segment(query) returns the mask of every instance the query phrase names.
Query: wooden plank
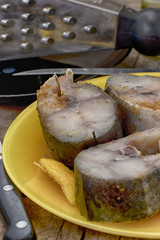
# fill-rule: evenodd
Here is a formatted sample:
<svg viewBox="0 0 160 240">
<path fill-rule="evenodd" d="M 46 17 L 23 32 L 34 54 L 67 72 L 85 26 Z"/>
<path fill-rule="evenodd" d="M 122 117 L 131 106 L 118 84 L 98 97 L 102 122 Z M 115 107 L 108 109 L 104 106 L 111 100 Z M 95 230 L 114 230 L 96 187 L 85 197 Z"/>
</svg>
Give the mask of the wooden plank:
<svg viewBox="0 0 160 240">
<path fill-rule="evenodd" d="M 159 59 L 155 57 L 150 57 L 139 54 L 135 49 L 132 49 L 129 55 L 120 63 L 115 67 L 117 68 L 121 68 L 119 67 L 126 68 L 149 68 L 153 69 L 158 68 L 159 70 L 160 66 L 160 59 Z"/>
<path fill-rule="evenodd" d="M 95 231 L 88 229 L 86 229 L 85 234 L 84 240 L 120 240 L 120 236 L 108 234 L 106 233 L 100 233 L 99 231 L 99 233 Z"/>
<path fill-rule="evenodd" d="M 73 224 L 67 221 L 65 221 L 59 233 L 58 234 L 57 240 L 82 240 L 83 232 L 84 232 L 83 228 L 78 226 L 78 225 Z"/>
<path fill-rule="evenodd" d="M 139 57 L 139 53 L 134 49 L 132 49 L 129 55 L 120 63 L 115 67 L 118 68 L 134 68 L 136 64 L 136 61 L 137 63 Z"/>
<path fill-rule="evenodd" d="M 136 10 L 141 10 L 141 0 L 112 0 L 115 2 L 119 3 L 123 5 L 125 5 Z"/>
<path fill-rule="evenodd" d="M 64 220 L 49 212 L 39 206 L 26 197 L 23 197 L 23 199 L 27 212 L 35 230 L 37 237 L 38 235 L 38 240 L 51 240 L 49 239 L 56 240 L 58 237 L 59 233 L 61 230 L 63 226 L 64 222 Z"/>
<path fill-rule="evenodd" d="M 156 58 L 144 56 L 140 54 L 136 62 L 135 67 L 146 68 L 146 67 L 149 68 L 153 69 L 156 68 L 160 68 L 160 61 L 155 57 Z"/>
<path fill-rule="evenodd" d="M 0 127 L 0 137 L 1 141 L 3 139 L 6 132 L 8 128 L 14 119 L 17 117 L 18 113 L 17 111 L 5 109 L 6 108 L 0 108 L 0 124 L 1 122 Z"/>
<path fill-rule="evenodd" d="M 6 230 L 7 226 L 5 222 L 1 213 L 0 211 L 0 239 L 2 239 L 2 237 L 4 234 Z"/>
</svg>

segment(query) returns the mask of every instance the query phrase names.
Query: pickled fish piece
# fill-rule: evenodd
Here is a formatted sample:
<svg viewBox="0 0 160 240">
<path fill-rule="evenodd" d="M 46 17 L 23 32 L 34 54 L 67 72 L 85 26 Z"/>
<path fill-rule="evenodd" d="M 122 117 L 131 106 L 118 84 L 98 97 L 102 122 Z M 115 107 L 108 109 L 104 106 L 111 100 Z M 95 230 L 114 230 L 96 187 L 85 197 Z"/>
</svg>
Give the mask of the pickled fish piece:
<svg viewBox="0 0 160 240">
<path fill-rule="evenodd" d="M 156 214 L 160 209 L 160 155 L 159 151 L 160 131 L 160 127 L 147 130 L 143 132 L 138 132 L 124 138 L 92 147 L 79 153 L 75 160 L 75 171 L 76 203 L 79 208 L 82 215 L 93 221 L 122 222 L 129 222 L 147 218 Z"/>
<path fill-rule="evenodd" d="M 117 109 L 115 101 L 100 88 L 91 84 L 85 83 L 86 84 L 73 83 L 73 73 L 69 68 L 65 75 L 58 78 L 56 75 L 50 78 L 40 89 L 37 93 L 37 107 L 41 124 L 43 129 L 44 134 L 53 158 L 60 161 L 70 168 L 73 168 L 76 155 L 82 150 L 94 145 L 122 137 L 122 132 L 118 118 Z"/>
<path fill-rule="evenodd" d="M 57 160 L 45 158 L 41 158 L 39 162 L 40 163 L 34 163 L 37 165 L 47 174 L 58 184 L 59 184 L 61 188 L 69 203 L 74 205 L 75 203 L 75 187 L 74 172 L 72 171 L 63 164 L 62 163 L 57 161 Z"/>
<path fill-rule="evenodd" d="M 137 131 L 141 131 L 158 126 L 160 126 L 160 78 L 151 76 L 138 76 L 126 74 L 121 74 L 117 75 L 114 75 L 109 78 L 106 84 L 105 91 L 116 100 L 120 111 L 120 117 L 122 121 L 124 129 L 124 135 L 128 135 Z"/>
</svg>

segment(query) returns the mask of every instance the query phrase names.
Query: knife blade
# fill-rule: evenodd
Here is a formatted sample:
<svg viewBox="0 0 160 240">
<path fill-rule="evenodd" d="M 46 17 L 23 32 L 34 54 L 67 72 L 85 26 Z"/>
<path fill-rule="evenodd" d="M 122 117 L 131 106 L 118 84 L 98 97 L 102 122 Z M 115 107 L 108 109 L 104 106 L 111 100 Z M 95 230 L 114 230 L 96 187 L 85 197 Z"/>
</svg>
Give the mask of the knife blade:
<svg viewBox="0 0 160 240">
<path fill-rule="evenodd" d="M 128 73 L 145 72 L 160 72 L 160 69 L 156 68 L 157 69 L 134 68 L 72 68 L 72 70 L 74 74 L 91 75 L 110 75 L 120 73 Z M 14 73 L 13 76 L 18 76 L 35 75 L 53 75 L 54 73 L 59 74 L 63 74 L 66 72 L 66 68 L 50 68 L 46 69 L 38 69 Z"/>
<path fill-rule="evenodd" d="M 32 225 L 29 219 L 22 200 L 20 192 L 16 186 L 14 184 L 9 177 L 6 172 L 3 164 L 2 153 L 2 144 L 0 140 L 0 207 L 3 215 L 5 219 L 8 224 L 8 228 L 6 232 L 4 233 L 3 240 L 35 240 L 36 236 Z"/>
</svg>

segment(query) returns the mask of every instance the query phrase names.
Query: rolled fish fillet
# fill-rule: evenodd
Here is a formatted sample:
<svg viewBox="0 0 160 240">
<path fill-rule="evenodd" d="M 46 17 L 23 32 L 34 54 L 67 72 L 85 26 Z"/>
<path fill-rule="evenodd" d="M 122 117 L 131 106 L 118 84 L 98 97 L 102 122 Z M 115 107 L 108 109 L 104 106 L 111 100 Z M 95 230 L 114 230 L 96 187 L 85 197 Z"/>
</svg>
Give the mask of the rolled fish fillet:
<svg viewBox="0 0 160 240">
<path fill-rule="evenodd" d="M 123 125 L 124 135 L 128 135 L 137 131 L 141 131 L 158 126 L 160 126 L 160 78 L 151 76 L 138 76 L 126 74 L 120 74 L 109 77 L 105 87 L 105 91 L 116 100 L 120 113 L 120 118 Z"/>
<path fill-rule="evenodd" d="M 160 154 L 159 152 L 160 126 L 143 132 L 138 132 L 124 138 L 107 143 L 95 146 L 83 151 L 76 156 L 75 163 L 75 173 L 76 195 L 76 203 L 79 208 L 82 215 L 93 221 L 124 222 L 129 222 L 147 218 L 157 213 L 160 208 Z"/>
<path fill-rule="evenodd" d="M 82 150 L 94 145 L 122 137 L 122 131 L 118 117 L 116 104 L 114 100 L 101 89 L 91 84 L 83 84 L 73 83 L 73 73 L 69 68 L 65 75 L 58 78 L 56 75 L 50 78 L 40 89 L 37 93 L 37 108 L 40 120 L 46 140 L 54 158 L 64 163 L 67 167 L 73 168 L 74 163 L 74 159 L 78 153 Z"/>
</svg>

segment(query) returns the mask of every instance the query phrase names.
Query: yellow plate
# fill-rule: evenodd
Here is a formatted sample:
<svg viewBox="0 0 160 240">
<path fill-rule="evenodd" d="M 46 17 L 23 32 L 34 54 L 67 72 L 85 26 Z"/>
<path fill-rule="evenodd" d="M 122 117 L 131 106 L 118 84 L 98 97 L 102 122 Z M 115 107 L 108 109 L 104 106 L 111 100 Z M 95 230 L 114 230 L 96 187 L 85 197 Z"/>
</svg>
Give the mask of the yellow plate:
<svg viewBox="0 0 160 240">
<path fill-rule="evenodd" d="M 32 162 L 37 161 L 42 157 L 45 157 L 49 155 L 49 151 L 43 136 L 36 108 L 36 102 L 34 102 L 21 113 L 14 121 L 9 128 L 5 136 L 3 144 L 3 158 L 5 167 L 8 174 L 17 187 L 27 196 L 36 203 L 45 209 L 58 216 L 69 221 L 82 226 L 99 231 L 118 235 L 147 238 L 160 238 L 160 214 L 157 215 L 146 220 L 139 221 L 134 223 L 123 223 L 119 224 L 103 223 L 99 223 L 88 221 L 80 215 L 80 213 L 76 206 L 73 206 L 68 203 L 59 186 L 55 183 Z M 105 84 L 107 77 L 103 77 L 96 79 L 92 79 L 90 82 L 103 88 Z"/>
</svg>

